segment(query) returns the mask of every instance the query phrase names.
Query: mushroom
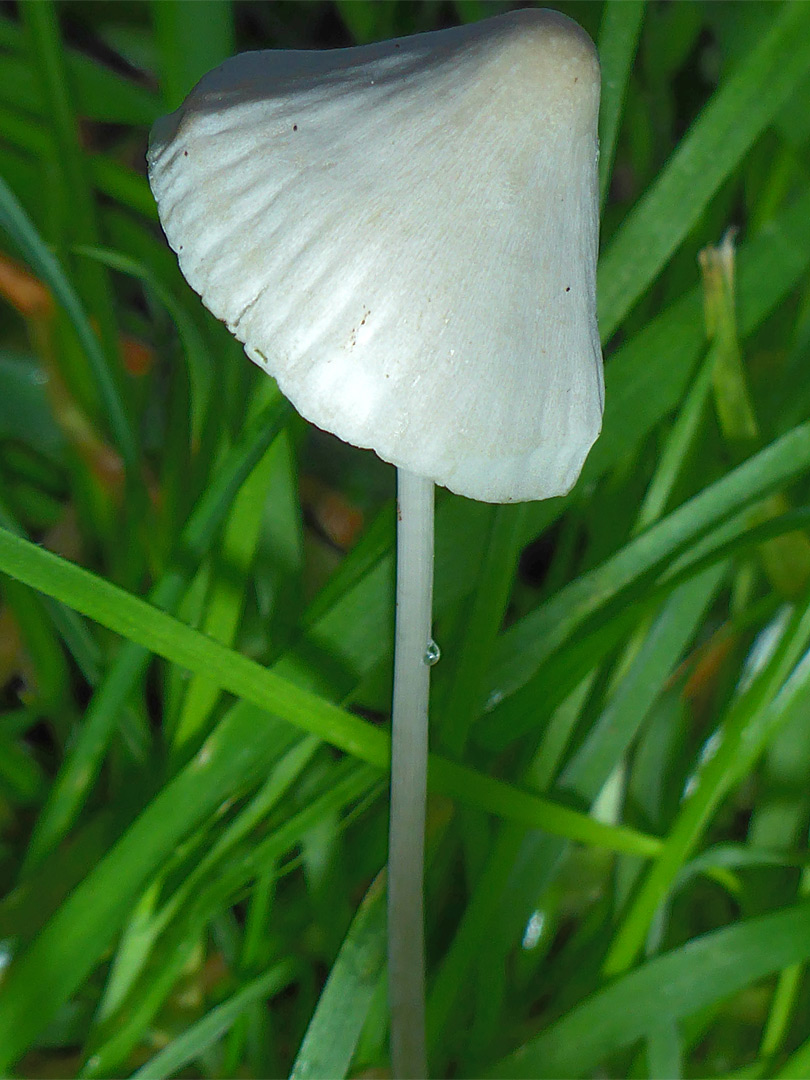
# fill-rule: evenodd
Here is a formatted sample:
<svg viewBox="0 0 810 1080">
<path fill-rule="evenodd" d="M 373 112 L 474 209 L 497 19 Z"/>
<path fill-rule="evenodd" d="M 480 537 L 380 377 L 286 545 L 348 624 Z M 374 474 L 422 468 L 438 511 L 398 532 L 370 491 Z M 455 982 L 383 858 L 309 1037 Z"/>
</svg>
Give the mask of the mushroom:
<svg viewBox="0 0 810 1080">
<path fill-rule="evenodd" d="M 431 634 L 434 483 L 466 497 L 492 502 L 526 501 L 561 495 L 570 490 L 601 427 L 603 384 L 595 300 L 599 69 L 593 43 L 573 21 L 552 10 L 519 10 L 465 26 L 354 48 L 323 51 L 263 51 L 237 55 L 203 78 L 180 109 L 155 124 L 149 145 L 149 176 L 163 227 L 187 280 L 306 419 L 357 446 L 369 448 L 398 468 L 397 602 L 389 864 L 389 974 L 394 1074 L 400 1077 L 425 1077 L 422 887 L 429 667 L 438 655 Z"/>
</svg>

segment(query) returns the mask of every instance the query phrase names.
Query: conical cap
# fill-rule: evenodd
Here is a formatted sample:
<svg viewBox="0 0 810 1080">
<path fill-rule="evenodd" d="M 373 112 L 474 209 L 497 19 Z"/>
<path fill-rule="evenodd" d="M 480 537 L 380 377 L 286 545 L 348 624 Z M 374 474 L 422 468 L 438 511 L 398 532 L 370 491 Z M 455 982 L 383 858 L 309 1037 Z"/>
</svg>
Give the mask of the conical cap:
<svg viewBox="0 0 810 1080">
<path fill-rule="evenodd" d="M 573 484 L 601 425 L 603 386 L 595 300 L 599 71 L 592 42 L 576 24 L 556 12 L 525 10 L 464 26 L 358 48 L 324 51 L 267 51 L 237 55 L 204 78 L 179 110 L 155 124 L 149 149 L 149 174 L 163 227 L 188 282 L 243 343 L 250 358 L 269 372 L 302 415 L 327 431 L 465 496 L 496 503 L 563 495 Z"/>
</svg>

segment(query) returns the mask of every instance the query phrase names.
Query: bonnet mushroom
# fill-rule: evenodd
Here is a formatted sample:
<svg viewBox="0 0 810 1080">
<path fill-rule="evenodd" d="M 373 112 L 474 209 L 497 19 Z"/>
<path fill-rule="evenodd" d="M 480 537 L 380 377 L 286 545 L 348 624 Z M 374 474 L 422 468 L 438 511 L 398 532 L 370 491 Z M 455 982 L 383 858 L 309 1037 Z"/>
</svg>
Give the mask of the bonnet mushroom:
<svg viewBox="0 0 810 1080">
<path fill-rule="evenodd" d="M 394 1075 L 425 1077 L 422 882 L 429 665 L 437 655 L 430 637 L 434 484 L 488 503 L 523 501 L 562 495 L 572 487 L 601 426 L 603 383 L 595 300 L 599 70 L 593 43 L 575 23 L 553 10 L 519 10 L 469 25 L 356 48 L 324 51 L 266 51 L 237 55 L 203 78 L 179 110 L 154 125 L 148 155 L 150 180 L 164 230 L 187 280 L 306 419 L 355 445 L 371 449 L 398 468 L 397 602 L 389 866 L 389 975 Z"/>
</svg>

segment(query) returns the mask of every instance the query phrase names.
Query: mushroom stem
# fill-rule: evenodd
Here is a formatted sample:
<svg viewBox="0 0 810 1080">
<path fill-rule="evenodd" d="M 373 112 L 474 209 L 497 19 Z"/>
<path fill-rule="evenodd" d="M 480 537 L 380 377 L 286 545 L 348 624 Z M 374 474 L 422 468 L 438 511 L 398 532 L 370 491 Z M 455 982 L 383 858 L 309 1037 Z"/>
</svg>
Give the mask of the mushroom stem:
<svg viewBox="0 0 810 1080">
<path fill-rule="evenodd" d="M 395 634 L 390 821 L 388 873 L 388 968 L 391 1023 L 391 1048 L 393 1075 L 396 1080 L 422 1080 L 427 1077 L 425 1034 L 425 976 L 423 910 L 423 863 L 427 777 L 429 670 L 435 658 L 431 632 L 434 543 L 434 482 L 398 468 L 396 627 Z"/>
</svg>

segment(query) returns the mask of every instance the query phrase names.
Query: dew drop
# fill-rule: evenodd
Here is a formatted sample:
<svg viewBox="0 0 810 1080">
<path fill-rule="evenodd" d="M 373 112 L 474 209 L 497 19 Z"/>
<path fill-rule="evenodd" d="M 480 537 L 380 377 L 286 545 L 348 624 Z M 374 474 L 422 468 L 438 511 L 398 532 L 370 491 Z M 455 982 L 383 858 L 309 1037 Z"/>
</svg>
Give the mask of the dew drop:
<svg viewBox="0 0 810 1080">
<path fill-rule="evenodd" d="M 486 712 L 492 711 L 503 699 L 504 696 L 502 691 L 495 689 L 489 695 L 485 703 L 484 708 Z"/>
<path fill-rule="evenodd" d="M 427 665 L 432 667 L 439 661 L 441 654 L 440 649 L 436 642 L 431 639 L 427 644 L 423 658 L 423 662 Z"/>
<path fill-rule="evenodd" d="M 10 964 L 14 954 L 11 939 L 4 939 L 0 944 L 0 971 L 3 971 Z"/>
<path fill-rule="evenodd" d="M 525 928 L 521 945 L 524 950 L 529 951 L 535 948 L 539 943 L 542 937 L 546 921 L 544 913 L 539 910 L 535 910 L 530 917 Z"/>
</svg>

